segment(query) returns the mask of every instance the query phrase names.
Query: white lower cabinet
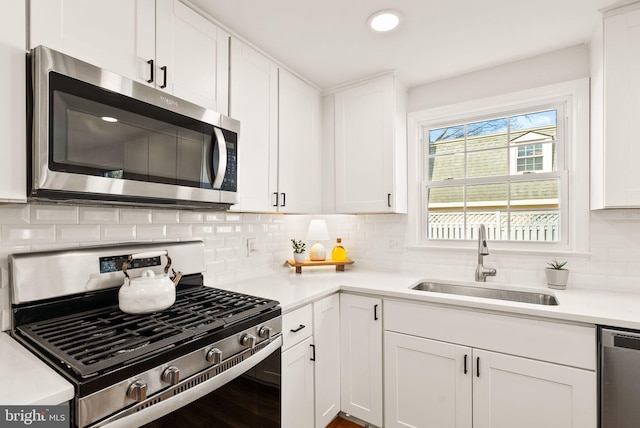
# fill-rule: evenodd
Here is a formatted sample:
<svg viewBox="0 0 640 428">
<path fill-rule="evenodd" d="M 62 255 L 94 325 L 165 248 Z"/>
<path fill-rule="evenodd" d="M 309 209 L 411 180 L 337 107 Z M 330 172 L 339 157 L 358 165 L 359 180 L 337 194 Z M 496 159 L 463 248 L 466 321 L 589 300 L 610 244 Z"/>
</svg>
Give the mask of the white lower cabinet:
<svg viewBox="0 0 640 428">
<path fill-rule="evenodd" d="M 337 293 L 283 315 L 282 381 L 281 386 L 282 408 L 281 427 L 304 427 L 326 427 L 340 411 L 340 300 Z"/>
<path fill-rule="evenodd" d="M 387 427 L 419 427 L 460 428 L 472 426 L 472 374 L 469 366 L 471 362 L 470 348 L 398 333 L 385 331 L 384 336 L 385 346 L 385 418 Z M 467 368 L 463 368 L 466 360 Z"/>
<path fill-rule="evenodd" d="M 595 328 L 562 324 L 424 305 L 385 301 L 385 371 L 385 427 L 492 428 L 595 428 L 597 424 L 597 384 L 595 368 Z M 545 357 L 554 361 L 541 361 Z M 491 351 L 481 348 L 494 347 Z M 502 335 L 500 330 L 510 332 Z"/>
<path fill-rule="evenodd" d="M 312 427 L 314 418 L 314 368 L 312 358 L 312 336 L 282 353 L 282 371 L 281 396 L 282 404 L 281 427 L 286 428 Z"/>
<path fill-rule="evenodd" d="M 375 298 L 341 293 L 340 297 L 341 377 L 341 410 L 357 418 L 377 426 L 382 426 L 383 420 L 382 387 L 382 300 Z"/>
<path fill-rule="evenodd" d="M 473 356 L 476 367 L 473 385 L 473 412 L 474 428 L 542 428 L 595 428 L 597 423 L 596 408 L 596 376 L 595 372 L 486 351 L 473 349 Z"/>
<path fill-rule="evenodd" d="M 315 428 L 324 428 L 331 422 L 340 411 L 340 300 L 338 293 L 313 303 L 313 319 L 315 379 Z"/>
</svg>

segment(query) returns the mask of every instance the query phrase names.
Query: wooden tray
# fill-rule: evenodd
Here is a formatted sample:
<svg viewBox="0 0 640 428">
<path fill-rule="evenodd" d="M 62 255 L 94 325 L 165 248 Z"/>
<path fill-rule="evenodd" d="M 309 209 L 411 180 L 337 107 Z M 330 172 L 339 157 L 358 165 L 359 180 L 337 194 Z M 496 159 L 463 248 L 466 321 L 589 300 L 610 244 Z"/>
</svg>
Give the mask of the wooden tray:
<svg viewBox="0 0 640 428">
<path fill-rule="evenodd" d="M 347 259 L 343 261 L 339 261 L 328 259 L 321 261 L 312 261 L 308 259 L 301 263 L 297 263 L 294 259 L 290 259 L 286 261 L 289 265 L 296 268 L 296 273 L 302 273 L 302 267 L 325 266 L 336 266 L 336 271 L 341 272 L 345 271 L 345 265 L 352 264 L 355 262 L 353 260 Z"/>
</svg>

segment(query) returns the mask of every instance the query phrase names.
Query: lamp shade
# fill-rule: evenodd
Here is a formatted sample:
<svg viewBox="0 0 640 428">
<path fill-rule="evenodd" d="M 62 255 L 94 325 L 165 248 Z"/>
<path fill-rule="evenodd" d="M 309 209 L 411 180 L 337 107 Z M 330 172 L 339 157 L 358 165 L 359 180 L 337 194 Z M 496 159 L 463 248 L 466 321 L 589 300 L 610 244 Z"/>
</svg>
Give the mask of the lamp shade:
<svg viewBox="0 0 640 428">
<path fill-rule="evenodd" d="M 314 220 L 311 220 L 309 226 L 306 239 L 316 241 L 311 248 L 309 260 L 316 261 L 321 261 L 326 259 L 326 252 L 324 246 L 318 241 L 329 240 L 329 234 L 325 220 L 318 219 Z"/>
<path fill-rule="evenodd" d="M 319 241 L 328 240 L 330 239 L 329 234 L 325 220 L 319 219 L 315 219 L 310 221 L 309 226 L 307 233 L 307 240 Z"/>
</svg>

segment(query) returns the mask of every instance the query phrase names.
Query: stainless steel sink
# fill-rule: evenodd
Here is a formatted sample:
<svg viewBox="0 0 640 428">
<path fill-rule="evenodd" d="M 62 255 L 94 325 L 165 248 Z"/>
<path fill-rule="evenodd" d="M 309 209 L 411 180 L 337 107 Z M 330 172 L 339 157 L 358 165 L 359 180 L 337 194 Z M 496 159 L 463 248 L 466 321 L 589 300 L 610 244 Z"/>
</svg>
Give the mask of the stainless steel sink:
<svg viewBox="0 0 640 428">
<path fill-rule="evenodd" d="M 519 291 L 513 290 L 476 287 L 471 286 L 432 282 L 422 282 L 412 287 L 412 289 L 421 291 L 451 294 L 493 299 L 512 301 L 516 302 L 555 306 L 558 302 L 555 296 L 543 293 Z"/>
</svg>

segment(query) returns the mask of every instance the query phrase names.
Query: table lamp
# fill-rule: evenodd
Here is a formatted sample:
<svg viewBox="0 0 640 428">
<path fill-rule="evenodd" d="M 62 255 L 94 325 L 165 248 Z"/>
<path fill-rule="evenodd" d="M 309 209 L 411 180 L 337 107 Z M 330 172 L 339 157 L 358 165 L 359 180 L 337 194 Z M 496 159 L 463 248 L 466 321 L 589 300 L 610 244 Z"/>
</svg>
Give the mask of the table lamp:
<svg viewBox="0 0 640 428">
<path fill-rule="evenodd" d="M 315 219 L 317 220 L 311 220 L 309 226 L 307 234 L 307 239 L 315 242 L 311 248 L 310 253 L 310 261 L 321 261 L 326 259 L 326 252 L 324 246 L 318 241 L 329 240 L 330 238 L 325 220 Z"/>
</svg>

